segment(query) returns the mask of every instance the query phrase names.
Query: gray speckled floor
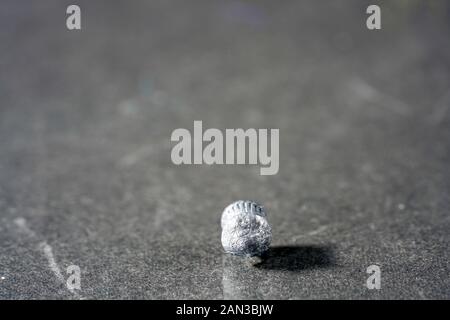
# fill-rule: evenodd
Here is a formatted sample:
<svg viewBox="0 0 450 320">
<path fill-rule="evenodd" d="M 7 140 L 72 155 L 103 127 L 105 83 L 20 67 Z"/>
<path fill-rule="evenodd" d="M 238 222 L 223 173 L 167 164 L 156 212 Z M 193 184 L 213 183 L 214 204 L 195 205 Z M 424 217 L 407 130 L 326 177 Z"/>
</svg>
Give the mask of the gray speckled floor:
<svg viewBox="0 0 450 320">
<path fill-rule="evenodd" d="M 294 1 L 281 4 L 270 1 L 132 1 L 76 1 L 82 8 L 82 31 L 70 32 L 65 29 L 65 1 L 6 1 L 0 4 L 0 299 L 144 298 L 149 299 L 186 298 L 264 298 L 287 299 L 320 298 L 371 299 L 450 298 L 449 262 L 450 198 L 450 78 L 449 5 L 447 1 L 379 1 L 382 6 L 382 31 L 365 29 L 365 1 Z M 274 176 L 260 176 L 257 166 L 174 166 L 170 160 L 170 133 L 176 128 L 192 128 L 194 120 L 202 120 L 205 127 L 228 128 L 280 128 L 280 172 Z M 273 247 L 265 261 L 256 267 L 221 252 L 219 218 L 224 207 L 236 199 L 255 199 L 266 206 L 273 229 Z M 81 290 L 72 292 L 65 287 L 66 267 L 73 263 L 81 267 Z M 382 290 L 369 290 L 365 287 L 367 266 L 378 263 L 382 272 Z"/>
</svg>

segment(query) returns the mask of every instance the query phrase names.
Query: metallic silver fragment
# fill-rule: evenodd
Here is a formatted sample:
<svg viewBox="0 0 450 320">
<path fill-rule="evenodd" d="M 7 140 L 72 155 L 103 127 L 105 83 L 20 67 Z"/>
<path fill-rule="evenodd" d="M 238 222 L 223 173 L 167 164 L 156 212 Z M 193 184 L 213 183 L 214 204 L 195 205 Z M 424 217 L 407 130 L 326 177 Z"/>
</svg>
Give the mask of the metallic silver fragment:
<svg viewBox="0 0 450 320">
<path fill-rule="evenodd" d="M 244 201 L 240 200 L 233 203 L 226 208 L 223 212 L 221 220 L 222 234 L 221 239 L 224 250 L 229 253 L 237 255 L 248 256 L 257 256 L 267 251 L 270 245 L 272 237 L 271 228 L 267 220 L 265 211 L 262 206 L 252 201 Z"/>
</svg>

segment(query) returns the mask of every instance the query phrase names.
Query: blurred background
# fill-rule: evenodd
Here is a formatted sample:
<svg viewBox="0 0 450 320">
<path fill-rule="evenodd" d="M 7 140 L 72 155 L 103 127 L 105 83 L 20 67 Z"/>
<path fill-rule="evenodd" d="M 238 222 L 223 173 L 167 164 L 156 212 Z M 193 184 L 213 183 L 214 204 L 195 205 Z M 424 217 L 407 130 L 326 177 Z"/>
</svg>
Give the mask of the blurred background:
<svg viewBox="0 0 450 320">
<path fill-rule="evenodd" d="M 450 196 L 450 3 L 444 0 L 346 1 L 75 1 L 1 1 L 0 12 L 0 299 L 211 299 L 234 298 L 269 299 L 403 299 L 450 298 L 449 264 Z M 177 128 L 193 129 L 193 120 L 202 120 L 204 128 L 280 128 L 280 172 L 275 176 L 259 176 L 259 166 L 175 166 L 170 159 L 172 131 Z M 238 199 L 254 199 L 266 207 L 273 230 L 273 248 L 261 265 L 253 266 L 222 253 L 219 218 L 224 207 Z M 69 32 L 66 27 L 66 7 L 71 4 L 80 5 L 82 30 Z M 382 274 L 382 290 L 366 289 L 367 266 L 379 264 Z M 370 31 L 366 27 L 368 4 L 380 5 L 382 30 Z M 68 290 L 65 284 L 69 264 L 81 268 L 81 290 Z"/>
</svg>

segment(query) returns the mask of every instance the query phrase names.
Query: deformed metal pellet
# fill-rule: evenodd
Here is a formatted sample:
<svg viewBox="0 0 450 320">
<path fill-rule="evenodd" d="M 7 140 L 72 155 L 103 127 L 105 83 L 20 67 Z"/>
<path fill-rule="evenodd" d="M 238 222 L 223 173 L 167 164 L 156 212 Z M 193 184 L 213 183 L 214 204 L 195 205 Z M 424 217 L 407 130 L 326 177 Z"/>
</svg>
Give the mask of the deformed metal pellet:
<svg viewBox="0 0 450 320">
<path fill-rule="evenodd" d="M 245 201 L 241 200 L 233 203 L 226 207 L 222 214 L 221 220 L 222 234 L 221 239 L 224 250 L 229 253 L 244 256 L 258 256 L 267 251 L 270 245 L 272 236 L 271 229 L 266 217 L 266 214 L 263 207 L 255 202 L 251 201 Z"/>
</svg>

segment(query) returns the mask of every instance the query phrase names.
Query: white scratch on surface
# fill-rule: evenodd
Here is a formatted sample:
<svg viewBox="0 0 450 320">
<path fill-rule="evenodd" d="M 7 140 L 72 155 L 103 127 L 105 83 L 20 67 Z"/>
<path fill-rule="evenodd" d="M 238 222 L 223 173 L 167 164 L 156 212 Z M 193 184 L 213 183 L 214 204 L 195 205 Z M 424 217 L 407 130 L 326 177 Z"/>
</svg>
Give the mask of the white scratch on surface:
<svg viewBox="0 0 450 320">
<path fill-rule="evenodd" d="M 294 241 L 301 238 L 309 236 L 314 236 L 321 233 L 327 229 L 328 229 L 328 226 L 320 226 L 320 227 L 303 235 L 299 235 L 294 237 L 293 240 Z"/>
<path fill-rule="evenodd" d="M 50 268 L 57 278 L 59 280 L 63 282 L 65 282 L 65 280 L 62 274 L 58 265 L 55 260 L 53 253 L 52 247 L 45 242 L 41 242 L 38 247 L 43 253 L 45 257 L 46 257 Z"/>
<path fill-rule="evenodd" d="M 126 155 L 119 160 L 119 165 L 123 167 L 129 167 L 134 165 L 140 161 L 141 159 L 146 157 L 150 155 L 153 151 L 151 147 L 149 146 L 144 146 L 146 147 L 142 147 L 137 150 Z"/>
<path fill-rule="evenodd" d="M 349 82 L 350 89 L 352 90 L 354 96 L 364 101 L 372 101 L 376 102 L 380 104 L 380 106 L 397 114 L 404 116 L 410 114 L 410 107 L 406 103 L 395 97 L 379 90 L 364 80 L 359 78 L 355 78 Z"/>
<path fill-rule="evenodd" d="M 14 223 L 18 226 L 19 230 L 24 233 L 28 236 L 30 237 L 34 237 L 36 236 L 34 232 L 30 229 L 28 227 L 25 219 L 21 217 L 14 219 Z"/>
<path fill-rule="evenodd" d="M 48 262 L 49 268 L 60 282 L 62 282 L 65 287 L 78 299 L 83 299 L 83 297 L 72 289 L 68 288 L 66 285 L 66 281 L 63 275 L 59 266 L 56 261 L 53 251 L 52 247 L 45 241 L 40 241 L 37 247 L 39 251 L 43 253 Z M 21 217 L 14 219 L 14 222 L 22 233 L 23 233 L 34 240 L 38 239 L 34 231 L 29 228 L 25 219 Z"/>
<path fill-rule="evenodd" d="M 324 231 L 329 227 L 326 226 L 322 226 L 317 229 L 308 233 L 309 236 L 313 236 L 318 234 Z"/>
</svg>

